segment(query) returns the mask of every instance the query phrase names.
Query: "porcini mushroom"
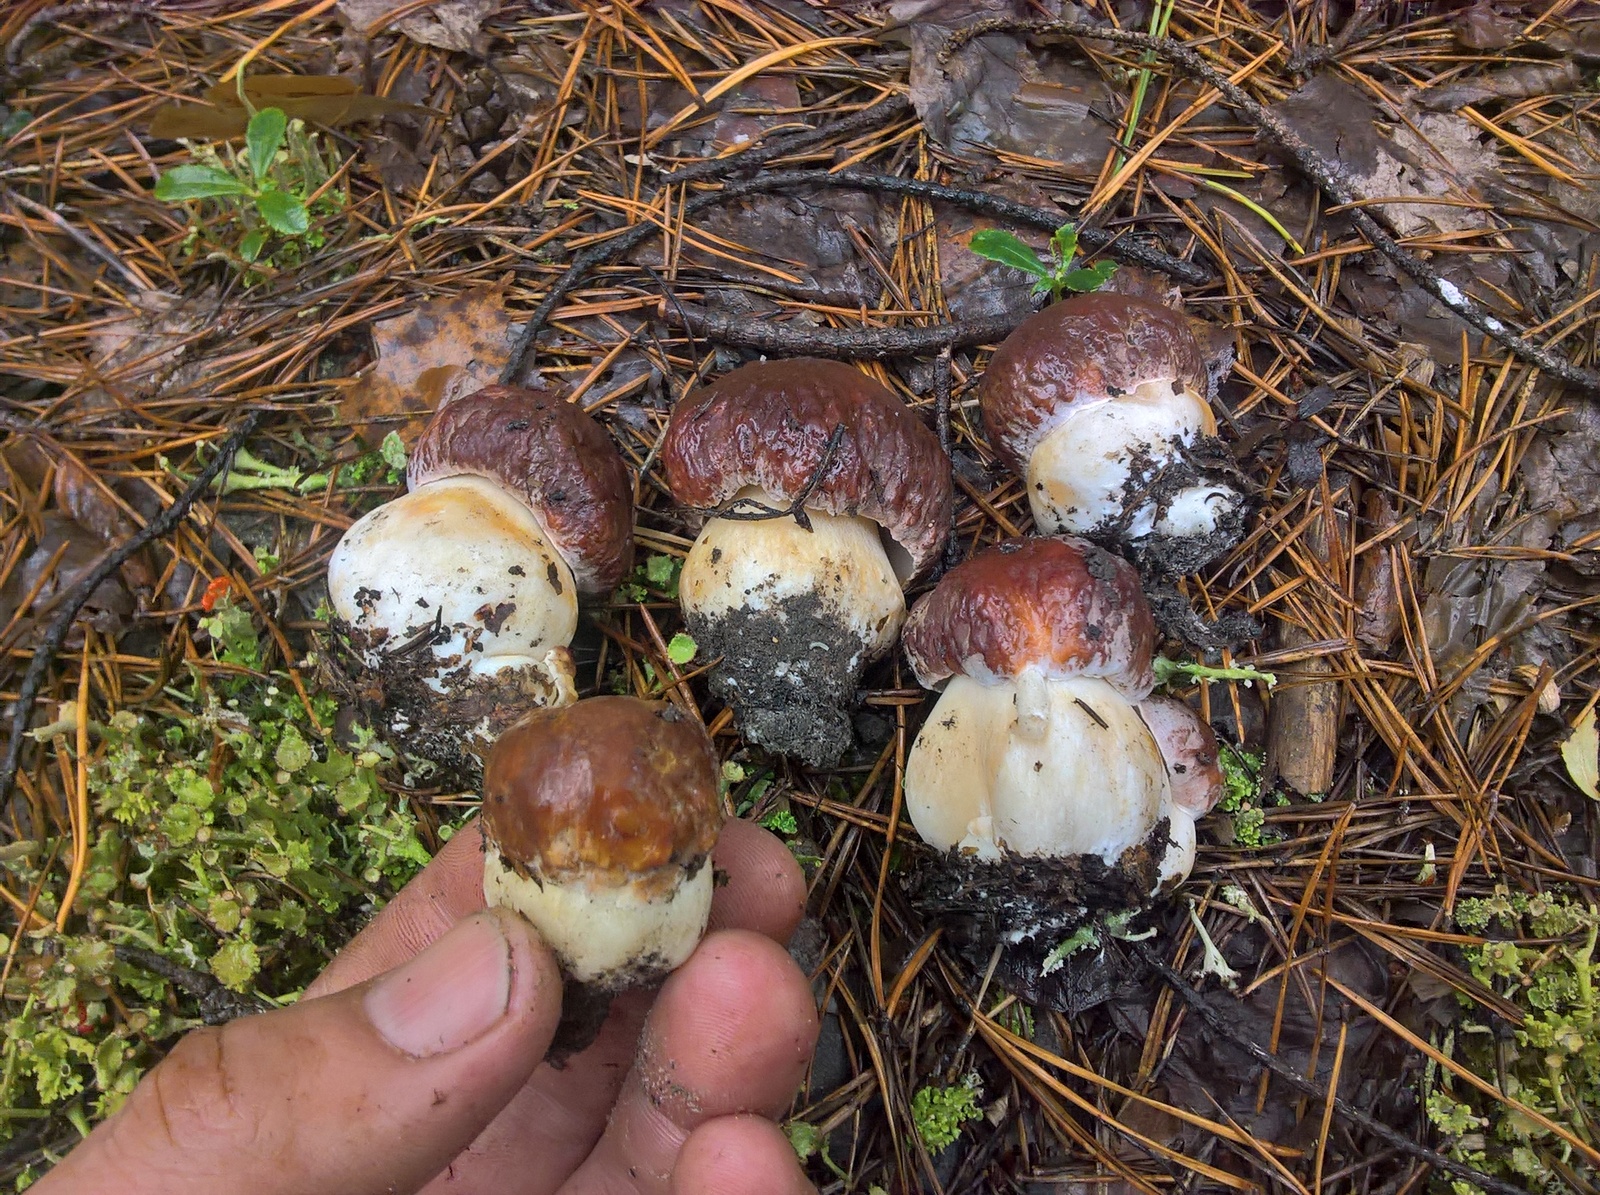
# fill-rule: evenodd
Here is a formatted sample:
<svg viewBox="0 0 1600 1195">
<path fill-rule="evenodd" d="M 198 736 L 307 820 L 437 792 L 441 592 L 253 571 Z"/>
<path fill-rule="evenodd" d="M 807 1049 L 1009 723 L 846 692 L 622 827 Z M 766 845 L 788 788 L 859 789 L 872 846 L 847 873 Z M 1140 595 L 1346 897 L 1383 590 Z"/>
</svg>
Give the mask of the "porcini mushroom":
<svg viewBox="0 0 1600 1195">
<path fill-rule="evenodd" d="M 1237 542 L 1243 527 L 1243 498 L 1229 482 L 1231 459 L 1215 437 L 1206 356 L 1183 314 L 1151 299 L 1108 291 L 1071 296 L 1028 317 L 997 349 L 984 375 L 980 399 L 985 425 L 1000 455 L 1023 479 L 1038 530 L 1083 535 L 1128 551 L 1141 567 L 1171 577 L 1194 571 Z"/>
<path fill-rule="evenodd" d="M 490 386 L 439 408 L 409 455 L 406 494 L 370 512 L 348 530 L 330 557 L 328 583 L 343 671 L 383 733 L 415 755 L 472 778 L 482 754 L 501 729 L 532 706 L 568 704 L 576 698 L 569 645 L 576 629 L 579 593 L 610 593 L 632 562 L 632 503 L 627 471 L 608 436 L 583 410 L 552 391 Z"/>
<path fill-rule="evenodd" d="M 906 614 L 902 585 L 935 561 L 947 536 L 953 501 L 950 463 L 934 435 L 888 389 L 850 366 L 825 360 L 802 359 L 749 364 L 686 397 L 672 413 L 660 454 L 670 488 L 680 504 L 713 514 L 701 528 L 680 575 L 679 592 L 688 627 L 707 658 L 722 657 L 710 677 L 711 690 L 734 709 L 747 741 L 820 765 L 833 764 L 852 741 L 847 707 L 866 664 L 889 651 Z"/>
<path fill-rule="evenodd" d="M 912 611 L 903 633 L 904 648 L 920 683 L 943 692 L 917 735 L 905 767 L 906 810 L 923 841 L 944 854 L 943 873 L 925 888 L 945 904 L 961 907 L 990 924 L 1004 942 L 1054 945 L 1094 916 L 1136 910 L 1158 892 L 1170 851 L 1174 869 L 1183 864 L 1184 842 L 1167 762 L 1139 707 L 1153 691 L 1154 621 L 1132 565 L 1082 538 L 1059 536 L 1006 541 L 953 569 Z M 1188 859 L 1192 864 L 1192 820 L 1188 820 Z"/>
<path fill-rule="evenodd" d="M 1210 726 L 1186 703 L 1169 696 L 1152 696 L 1139 703 L 1138 711 L 1157 743 L 1168 770 L 1171 795 L 1171 844 L 1162 862 L 1160 878 L 1163 887 L 1183 881 L 1194 866 L 1196 843 L 1195 823 L 1214 809 L 1225 789 L 1216 736 Z"/>
<path fill-rule="evenodd" d="M 710 855 L 723 823 L 716 756 L 703 726 L 673 705 L 627 697 L 595 697 L 565 707 L 534 710 L 505 730 L 488 755 L 483 784 L 484 888 L 488 904 L 513 909 L 528 919 L 558 958 L 567 981 L 560 1049 L 579 1050 L 598 1027 L 612 994 L 657 982 L 689 957 L 705 931 L 714 887 Z"/>
</svg>

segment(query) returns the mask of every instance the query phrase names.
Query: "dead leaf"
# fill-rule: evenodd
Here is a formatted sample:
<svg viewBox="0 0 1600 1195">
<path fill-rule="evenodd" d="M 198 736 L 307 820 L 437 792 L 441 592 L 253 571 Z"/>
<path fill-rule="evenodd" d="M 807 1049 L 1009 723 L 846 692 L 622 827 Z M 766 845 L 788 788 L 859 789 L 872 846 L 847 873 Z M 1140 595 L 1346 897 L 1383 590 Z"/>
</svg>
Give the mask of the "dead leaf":
<svg viewBox="0 0 1600 1195">
<path fill-rule="evenodd" d="M 1591 706 L 1575 723 L 1571 734 L 1561 745 L 1561 754 L 1571 780 L 1578 789 L 1591 799 L 1600 801 L 1600 731 L 1597 727 L 1595 710 Z"/>
<path fill-rule="evenodd" d="M 392 429 L 407 437 L 419 429 L 427 416 L 441 404 L 495 381 L 509 357 L 517 325 L 505 307 L 506 285 L 498 284 L 426 301 L 403 315 L 374 324 L 373 330 L 375 360 L 343 399 L 340 415 L 366 439 L 374 444 Z"/>
<path fill-rule="evenodd" d="M 340 76 L 248 76 L 243 90 L 253 107 L 278 107 L 288 116 L 335 128 L 380 116 L 401 113 L 440 115 L 435 109 L 364 93 L 356 80 Z M 236 83 L 228 82 L 209 87 L 202 103 L 174 103 L 158 109 L 151 123 L 150 136 L 170 138 L 223 139 L 242 137 L 250 116 L 239 99 Z"/>
<path fill-rule="evenodd" d="M 482 55 L 488 49 L 481 34 L 482 24 L 497 10 L 496 0 L 440 0 L 420 11 L 414 11 L 394 22 L 394 27 L 411 39 L 422 44 L 455 51 L 469 51 Z M 375 30 L 388 27 L 389 15 L 399 9 L 416 9 L 412 0 L 339 0 L 338 9 L 351 24 L 370 36 Z"/>
<path fill-rule="evenodd" d="M 910 98 L 929 136 L 958 158 L 971 159 L 973 149 L 1008 151 L 1059 163 L 1067 173 L 1092 177 L 1103 161 L 1114 130 L 1102 117 L 1116 109 L 1111 90 L 1095 70 L 1069 62 L 1062 55 L 1032 48 L 1019 37 L 998 33 L 974 39 L 944 63 L 938 59 L 953 26 L 921 16 L 911 27 Z M 952 20 L 941 10 L 940 20 Z"/>
</svg>

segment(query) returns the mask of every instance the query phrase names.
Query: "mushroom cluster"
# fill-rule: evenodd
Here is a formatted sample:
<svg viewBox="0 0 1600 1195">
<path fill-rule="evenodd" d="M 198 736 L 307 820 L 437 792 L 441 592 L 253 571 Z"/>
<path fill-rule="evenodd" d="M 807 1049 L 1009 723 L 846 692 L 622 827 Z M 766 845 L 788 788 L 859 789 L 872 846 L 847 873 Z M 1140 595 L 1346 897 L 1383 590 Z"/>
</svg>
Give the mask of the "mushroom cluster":
<svg viewBox="0 0 1600 1195">
<path fill-rule="evenodd" d="M 980 399 L 985 425 L 1001 457 L 1024 481 L 1038 530 L 1083 535 L 1124 550 L 1147 572 L 1168 578 L 1195 571 L 1237 543 L 1243 531 L 1243 497 L 1229 482 L 1234 470 L 1228 451 L 1215 439 L 1216 423 L 1206 397 L 1210 386 L 1206 357 L 1183 314 L 1152 300 L 1108 291 L 1071 296 L 1027 318 L 997 349 L 984 376 Z"/>
<path fill-rule="evenodd" d="M 632 496 L 626 468 L 606 432 L 580 408 L 552 391 L 491 386 L 452 401 L 436 412 L 409 456 L 406 494 L 368 513 L 346 532 L 328 562 L 329 599 L 335 616 L 333 662 L 379 732 L 408 753 L 470 780 L 499 731 L 531 707 L 564 705 L 576 700 L 570 644 L 576 628 L 579 594 L 609 593 L 626 573 L 632 559 Z"/>
<path fill-rule="evenodd" d="M 917 882 L 940 912 L 966 915 L 1007 943 L 1031 942 L 1048 949 L 1092 918 L 1140 909 L 1164 888 L 1186 879 L 1195 859 L 1195 820 L 1209 810 L 1222 790 L 1211 729 L 1181 703 L 1151 698 L 1156 630 L 1137 572 L 1128 562 L 1081 538 L 1056 536 L 1005 541 L 952 570 L 912 611 L 903 634 L 906 653 L 921 684 L 942 691 L 908 754 L 905 777 L 906 810 L 924 842 L 944 854 L 941 864 Z"/>
<path fill-rule="evenodd" d="M 628 697 L 595 697 L 561 708 L 534 710 L 505 730 L 488 756 L 483 782 L 484 888 L 488 905 L 513 909 L 531 922 L 559 960 L 567 983 L 557 1048 L 564 1053 L 582 1049 L 597 1031 L 613 994 L 657 982 L 687 959 L 706 930 L 713 890 L 710 856 L 723 824 L 716 755 L 703 726 L 675 706 Z"/>
<path fill-rule="evenodd" d="M 707 657 L 722 657 L 710 675 L 710 688 L 734 709 L 746 740 L 818 766 L 833 764 L 852 741 L 849 707 L 864 667 L 890 650 L 906 614 L 903 585 L 937 560 L 950 527 L 953 499 L 951 465 L 935 436 L 888 389 L 848 365 L 824 360 L 800 359 L 749 364 L 690 394 L 673 409 L 660 454 L 672 495 L 683 505 L 707 515 L 682 570 L 678 591 L 689 630 Z"/>
</svg>

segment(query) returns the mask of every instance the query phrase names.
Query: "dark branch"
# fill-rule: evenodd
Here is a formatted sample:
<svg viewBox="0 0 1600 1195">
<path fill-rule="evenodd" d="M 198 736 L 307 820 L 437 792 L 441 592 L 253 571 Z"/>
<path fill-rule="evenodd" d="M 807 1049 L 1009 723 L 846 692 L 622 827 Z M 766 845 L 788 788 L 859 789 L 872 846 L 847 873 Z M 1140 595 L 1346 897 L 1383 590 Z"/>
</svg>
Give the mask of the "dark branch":
<svg viewBox="0 0 1600 1195">
<path fill-rule="evenodd" d="M 767 173 L 729 183 L 715 191 L 697 195 L 683 204 L 682 213 L 686 220 L 714 206 L 748 195 L 810 187 L 836 188 L 899 194 L 944 202 L 1042 230 L 1055 231 L 1067 217 L 1061 210 L 1037 208 L 989 193 L 862 171 L 799 170 Z M 540 332 L 569 293 L 594 269 L 617 260 L 642 242 L 660 233 L 660 226 L 646 220 L 580 252 L 523 325 L 499 379 L 502 384 L 516 385 Z M 1079 229 L 1079 242 L 1119 261 L 1168 274 L 1182 282 L 1200 285 L 1213 277 L 1202 267 L 1099 229 Z M 950 342 L 936 337 L 919 346 L 895 351 L 907 354 L 934 351 Z M 1007 325 L 992 338 L 998 339 L 1011 329 Z"/>
<path fill-rule="evenodd" d="M 662 304 L 660 318 L 717 342 L 780 357 L 819 356 L 840 359 L 881 359 L 916 355 L 998 342 L 1011 332 L 1018 321 L 1003 317 L 921 327 L 875 328 L 820 328 L 713 312 L 698 306 L 676 301 L 671 305 Z"/>
<path fill-rule="evenodd" d="M 208 1025 L 218 1025 L 239 1017 L 264 1011 L 265 1006 L 248 996 L 233 992 L 212 976 L 180 964 L 153 951 L 125 944 L 114 945 L 116 959 L 157 975 L 197 999 L 202 1021 Z"/>
</svg>

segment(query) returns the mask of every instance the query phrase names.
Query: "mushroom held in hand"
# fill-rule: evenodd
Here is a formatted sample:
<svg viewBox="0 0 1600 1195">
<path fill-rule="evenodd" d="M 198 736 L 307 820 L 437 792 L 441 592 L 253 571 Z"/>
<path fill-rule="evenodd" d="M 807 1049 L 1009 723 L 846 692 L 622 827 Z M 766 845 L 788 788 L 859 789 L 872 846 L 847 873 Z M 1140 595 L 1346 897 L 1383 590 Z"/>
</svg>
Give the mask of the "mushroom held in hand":
<svg viewBox="0 0 1600 1195">
<path fill-rule="evenodd" d="M 1141 568 L 1172 577 L 1196 570 L 1237 542 L 1243 527 L 1241 496 L 1225 479 L 1234 470 L 1225 450 L 1212 439 L 1217 427 L 1206 396 L 1210 387 L 1205 355 L 1183 315 L 1156 302 L 1119 293 L 1097 292 L 1070 297 L 1027 318 L 997 349 L 983 379 L 981 406 L 988 433 L 1011 468 L 1024 478 L 1035 521 L 1042 532 L 1082 534 L 1129 549 Z"/>
<path fill-rule="evenodd" d="M 578 594 L 611 592 L 632 562 L 632 501 L 627 471 L 606 433 L 579 407 L 548 391 L 490 386 L 438 409 L 410 455 L 407 494 L 372 511 L 351 527 L 331 555 L 328 578 L 331 605 L 349 649 L 340 662 L 382 732 L 416 755 L 469 778 L 498 731 L 532 706 L 569 704 L 576 698 L 569 644 L 576 628 Z"/>
<path fill-rule="evenodd" d="M 703 727 L 674 706 L 627 697 L 596 697 L 565 707 L 533 711 L 505 731 L 488 756 L 483 785 L 484 887 L 488 904 L 513 909 L 528 919 L 557 957 L 568 981 L 560 1048 L 567 1053 L 582 1048 L 598 1027 L 611 994 L 657 982 L 688 958 L 705 931 L 713 892 L 712 851 L 723 823 L 715 752 Z"/>
<path fill-rule="evenodd" d="M 937 559 L 949 529 L 953 500 L 950 464 L 937 439 L 889 390 L 848 365 L 819 359 L 749 364 L 686 397 L 673 412 L 660 451 L 668 482 L 677 501 L 702 511 L 723 508 L 705 523 L 685 563 L 678 587 L 688 626 L 706 656 L 723 658 L 711 675 L 711 689 L 733 707 L 748 741 L 819 765 L 832 764 L 852 741 L 845 711 L 865 665 L 889 650 L 906 615 L 902 585 Z M 793 507 L 794 515 L 758 517 Z"/>
<path fill-rule="evenodd" d="M 1146 904 L 1166 879 L 1182 879 L 1193 860 L 1192 816 L 1179 810 L 1161 746 L 1139 711 L 1153 689 L 1154 623 L 1135 570 L 1127 562 L 1086 541 L 1066 536 L 1006 541 L 952 570 L 911 612 L 902 640 L 920 683 L 944 691 L 918 734 L 905 766 L 905 809 L 925 842 L 947 855 L 938 875 L 926 877 L 922 888 L 942 910 L 962 909 L 1011 944 L 1030 940 L 1048 950 L 1096 915 L 1131 911 Z"/>
</svg>

